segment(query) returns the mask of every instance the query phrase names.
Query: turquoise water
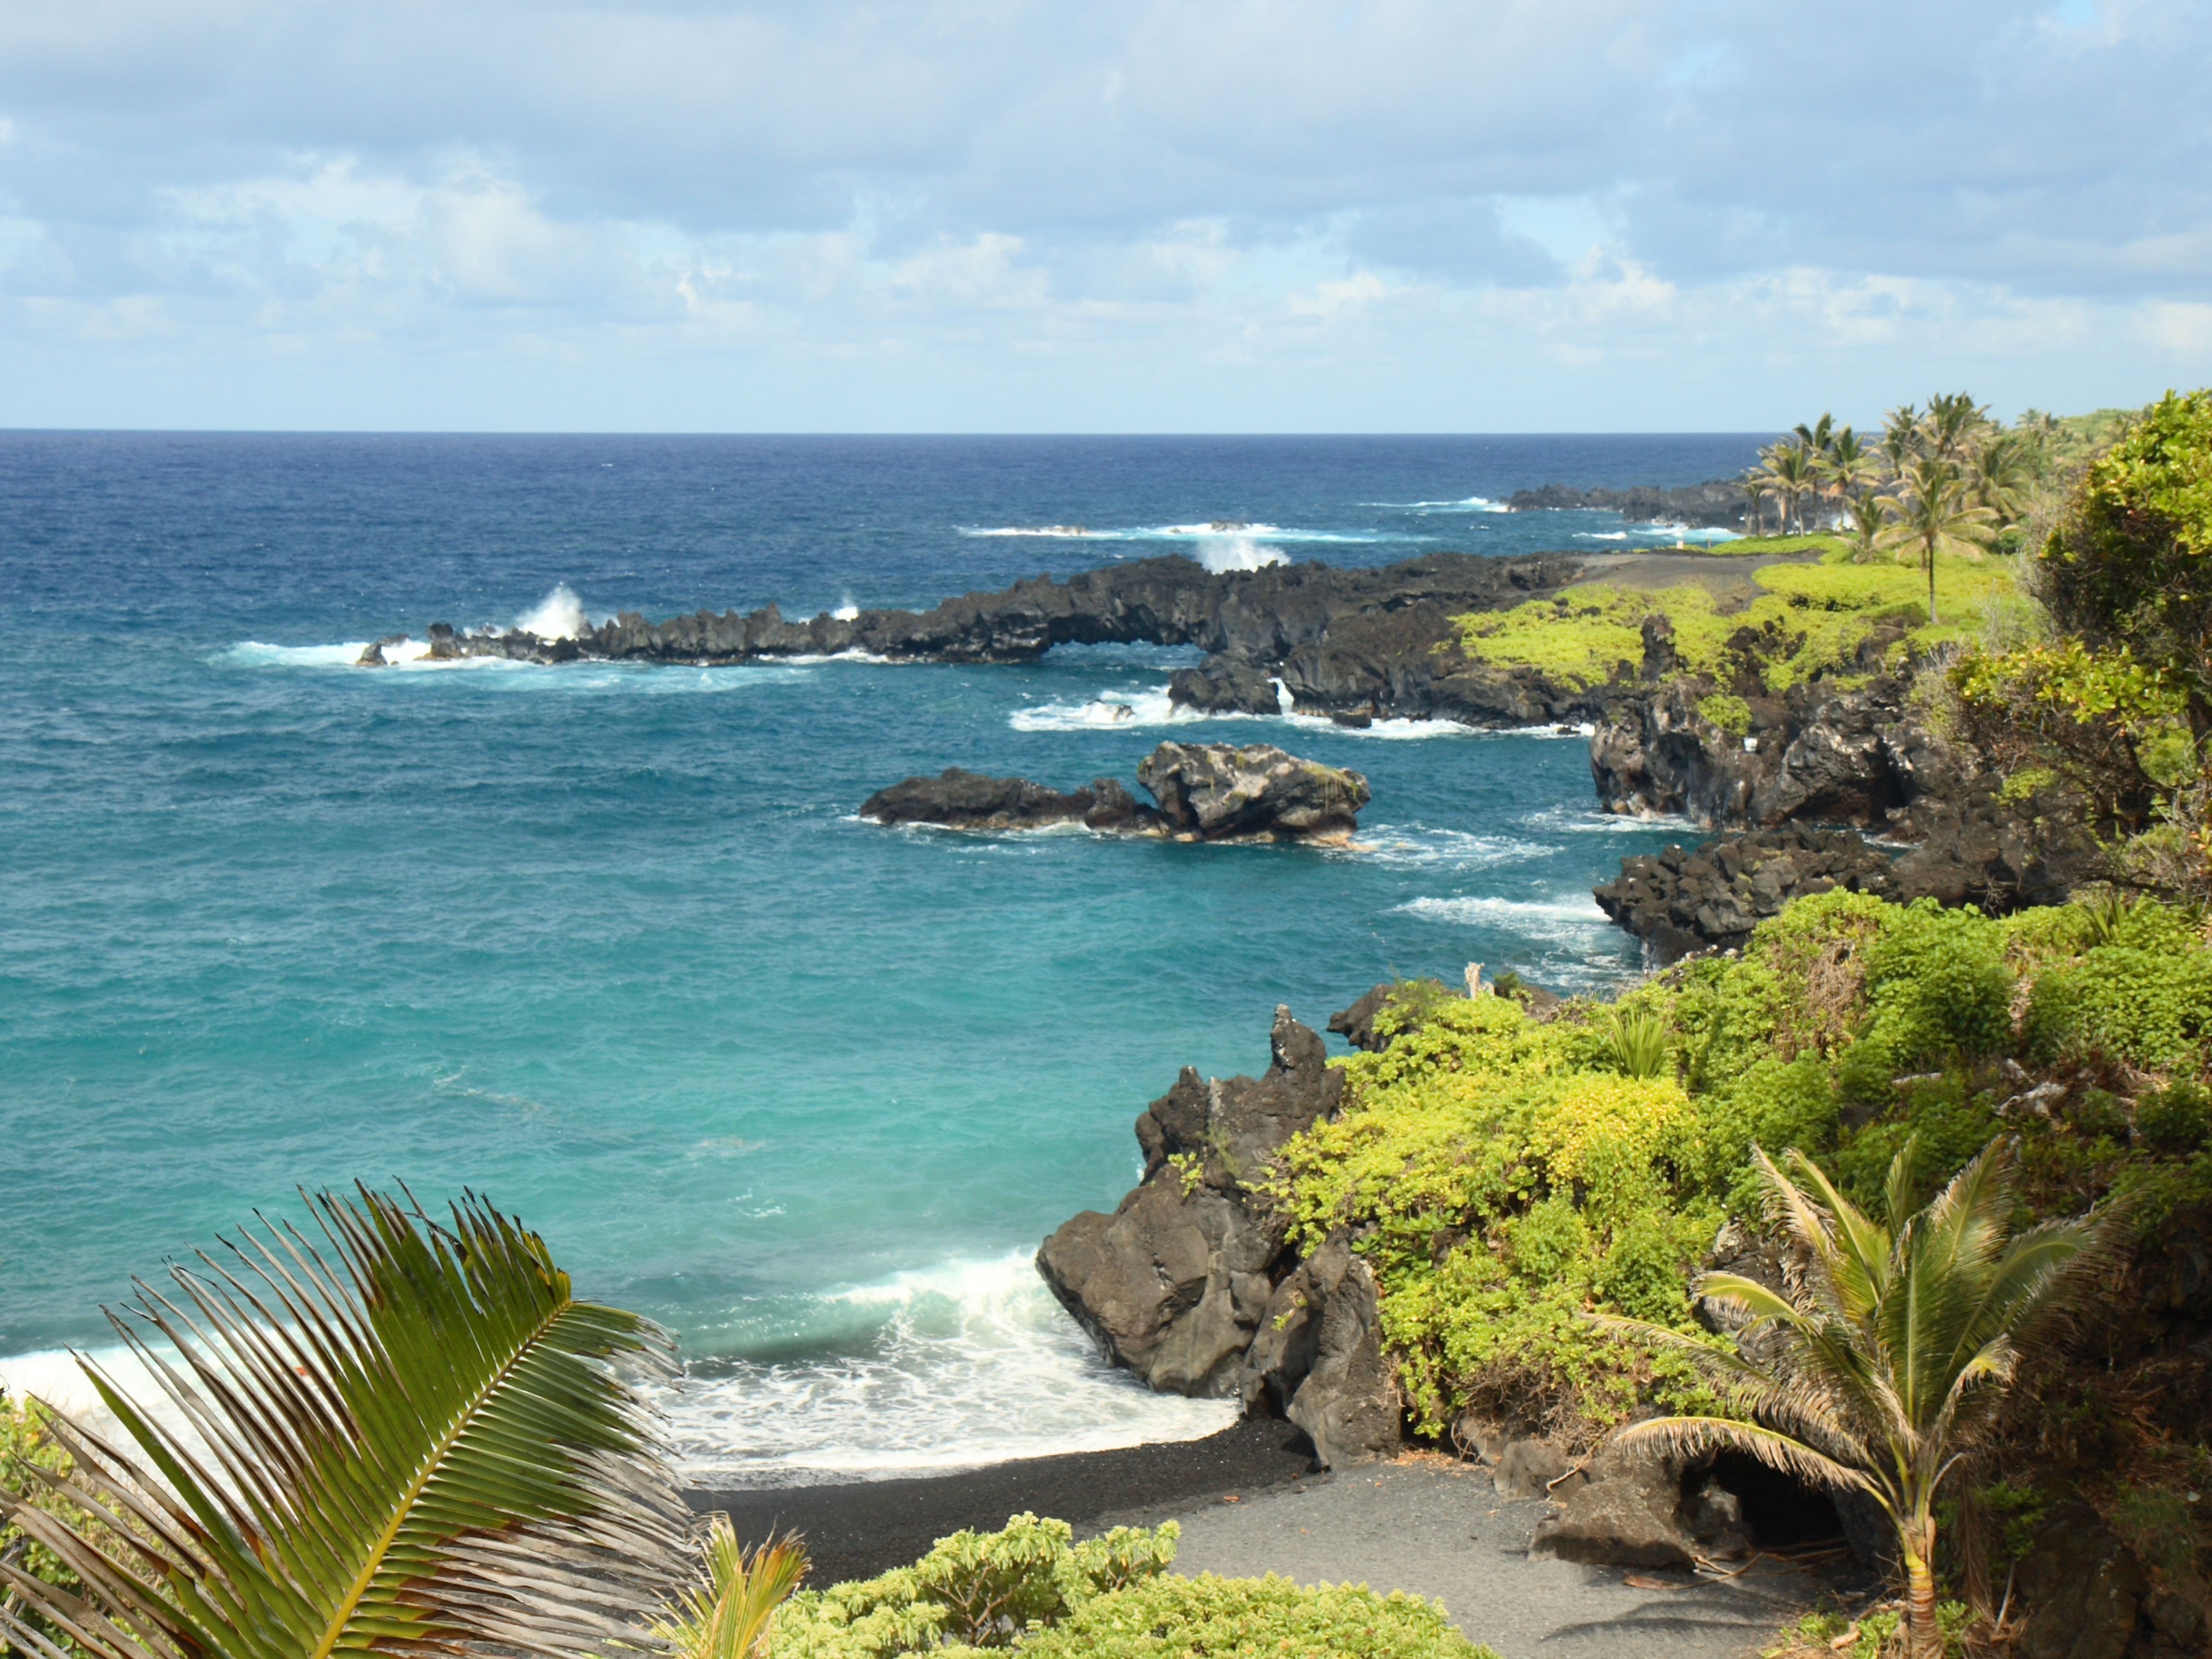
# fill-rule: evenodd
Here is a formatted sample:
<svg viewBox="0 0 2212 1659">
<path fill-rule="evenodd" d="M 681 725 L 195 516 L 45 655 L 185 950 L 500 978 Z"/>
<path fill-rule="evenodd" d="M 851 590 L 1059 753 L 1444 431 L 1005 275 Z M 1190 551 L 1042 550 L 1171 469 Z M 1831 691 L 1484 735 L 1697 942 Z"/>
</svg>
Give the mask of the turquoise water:
<svg viewBox="0 0 2212 1659">
<path fill-rule="evenodd" d="M 1260 1068 L 1275 1004 L 1316 1024 L 1377 978 L 1485 964 L 1572 988 L 1632 971 L 1636 949 L 1597 914 L 1588 887 L 1680 831 L 1596 815 L 1580 738 L 1252 719 L 1172 722 L 1174 736 L 1275 742 L 1370 777 L 1359 851 L 1186 847 L 1065 835 L 977 837 L 861 824 L 853 810 L 876 787 L 951 763 L 1071 785 L 1133 767 L 1164 735 L 1170 651 L 1072 649 L 1018 668 L 817 663 L 709 670 L 481 664 L 365 672 L 346 665 L 361 641 L 403 628 L 510 621 L 564 583 L 587 611 L 907 602 L 1178 545 L 1220 563 L 1309 556 L 1376 562 L 1432 546 L 1504 551 L 1625 533 L 1602 514 L 1496 514 L 1481 504 L 1525 482 L 1685 482 L 1741 465 L 1743 440 L 1156 441 L 391 440 L 2 437 L 0 904 L 0 1346 L 18 1379 L 51 1384 L 52 1349 L 103 1340 L 98 1304 L 301 1185 L 404 1180 L 426 1199 L 473 1186 L 544 1231 L 585 1287 L 677 1328 L 695 1375 L 670 1407 L 694 1466 L 721 1480 L 819 1479 L 1206 1431 L 1223 1408 L 1146 1395 L 1098 1365 L 1026 1266 L 1038 1238 L 1079 1207 L 1111 1206 L 1137 1172 L 1131 1120 L 1188 1062 L 1212 1073 Z M 1093 530 L 1082 539 L 976 533 L 1068 522 Z M 1174 529 L 1228 517 L 1258 527 L 1224 538 Z M 1139 721 L 1105 726 L 1100 700 L 1131 702 Z"/>
</svg>

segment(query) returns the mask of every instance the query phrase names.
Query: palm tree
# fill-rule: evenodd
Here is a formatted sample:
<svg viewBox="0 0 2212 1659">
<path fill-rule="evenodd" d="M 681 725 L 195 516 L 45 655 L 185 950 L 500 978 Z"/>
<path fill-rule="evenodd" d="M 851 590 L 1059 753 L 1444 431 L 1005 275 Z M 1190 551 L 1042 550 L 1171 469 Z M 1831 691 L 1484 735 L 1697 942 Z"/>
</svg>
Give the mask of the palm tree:
<svg viewBox="0 0 2212 1659">
<path fill-rule="evenodd" d="M 1745 474 L 1741 483 L 1749 507 L 1747 526 L 1755 536 L 1764 531 L 1764 501 L 1771 491 L 1765 476 L 1756 471 Z"/>
<path fill-rule="evenodd" d="M 1988 508 L 1999 524 L 2008 523 L 2017 519 L 2031 489 L 2033 473 L 2029 438 L 2019 434 L 1993 433 L 1974 452 L 1971 460 L 1970 492 L 1976 504 Z"/>
<path fill-rule="evenodd" d="M 1677 1416 L 1624 1430 L 1616 1441 L 1687 1455 L 1735 1449 L 1797 1479 L 1870 1496 L 1893 1526 L 1908 1583 L 1911 1648 L 1929 1659 L 1942 1653 L 1932 1565 L 1936 1534 L 1935 1502 L 1944 1480 L 1989 1424 L 2021 1364 L 2054 1348 L 2084 1289 L 2110 1261 L 2112 1212 L 2014 1231 L 2009 1146 L 1994 1141 L 1917 1213 L 1911 1212 L 1913 1142 L 1908 1142 L 1889 1166 L 1883 1224 L 1854 1207 L 1811 1162 L 1795 1152 L 1784 1155 L 1803 1184 L 1791 1181 L 1760 1151 L 1753 1154 L 1772 1215 L 1803 1262 L 1802 1286 L 1788 1294 L 1735 1274 L 1705 1273 L 1696 1293 L 1750 1318 L 1735 1352 L 1719 1352 L 1691 1337 L 1629 1321 L 1605 1322 L 1692 1355 L 1738 1416 Z M 1762 1338 L 1774 1339 L 1771 1363 L 1752 1359 Z"/>
<path fill-rule="evenodd" d="M 1813 450 L 1801 442 L 1780 444 L 1769 465 L 1773 481 L 1785 504 L 1785 534 L 1793 519 L 1799 532 L 1804 529 L 1800 503 L 1819 488 L 1819 463 Z"/>
<path fill-rule="evenodd" d="M 1863 563 L 1870 560 L 1878 545 L 1880 537 L 1891 523 L 1882 499 L 1868 491 L 1852 496 L 1846 506 L 1850 526 L 1848 536 L 1853 562 Z"/>
<path fill-rule="evenodd" d="M 1845 505 L 1875 482 L 1881 464 L 1852 428 L 1847 426 L 1836 434 L 1827 451 L 1822 470 L 1827 489 Z"/>
<path fill-rule="evenodd" d="M 44 1624 L 96 1659 L 306 1659 L 339 1653 L 447 1653 L 489 1648 L 556 1659 L 653 1641 L 645 1622 L 684 1572 L 689 1520 L 640 1383 L 672 1370 L 672 1340 L 647 1319 L 577 1298 L 540 1239 L 473 1194 L 434 1222 L 413 1202 L 362 1189 L 308 1199 L 313 1233 L 277 1223 L 171 1268 L 168 1288 L 138 1284 L 136 1303 L 109 1320 L 167 1400 L 158 1415 L 88 1358 L 79 1362 L 136 1453 L 56 1413 L 50 1431 L 75 1461 L 74 1477 L 42 1477 L 84 1513 L 72 1526 L 0 1486 L 0 1516 L 58 1555 L 83 1585 L 70 1594 L 0 1562 L 0 1579 Z M 0 1608 L 0 1634 L 42 1659 L 66 1651 L 15 1613 Z"/>
<path fill-rule="evenodd" d="M 1891 480 L 1902 479 L 1908 463 L 1921 446 L 1921 416 L 1917 405 L 1910 404 L 1893 408 L 1885 417 L 1884 432 L 1879 447 Z"/>
<path fill-rule="evenodd" d="M 1981 429 L 1990 425 L 1987 406 L 1976 404 L 1969 393 L 1962 392 L 1931 396 L 1923 424 L 1929 447 L 1938 459 L 1954 461 L 1962 460 Z"/>
<path fill-rule="evenodd" d="M 1810 426 L 1800 422 L 1793 429 L 1799 444 L 1817 457 L 1824 457 L 1829 453 L 1835 428 L 1832 413 L 1825 412 Z"/>
<path fill-rule="evenodd" d="M 1879 496 L 1880 504 L 1892 514 L 1893 523 L 1877 538 L 1877 544 L 1899 550 L 1899 557 L 1905 561 L 1915 547 L 1929 579 L 1929 625 L 1936 625 L 1936 559 L 1941 550 L 1978 559 L 1992 533 L 1989 526 L 1994 514 L 1988 508 L 1967 504 L 1964 483 L 1956 465 L 1934 456 L 1922 456 L 1910 462 L 1899 494 Z"/>
</svg>

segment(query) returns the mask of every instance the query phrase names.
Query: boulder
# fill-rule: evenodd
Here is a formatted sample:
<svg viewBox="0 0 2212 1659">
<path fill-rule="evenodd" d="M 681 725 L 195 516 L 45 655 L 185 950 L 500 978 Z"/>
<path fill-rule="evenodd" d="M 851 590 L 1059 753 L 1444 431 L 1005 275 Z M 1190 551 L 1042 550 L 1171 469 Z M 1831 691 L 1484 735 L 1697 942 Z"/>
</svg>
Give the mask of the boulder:
<svg viewBox="0 0 2212 1659">
<path fill-rule="evenodd" d="M 1368 1459 L 1395 1448 L 1401 1437 L 1401 1407 L 1395 1383 L 1381 1348 L 1378 1307 L 1371 1270 L 1338 1235 L 1276 1285 L 1249 1346 L 1240 1374 L 1239 1391 L 1253 1415 L 1283 1415 L 1308 1434 L 1319 1462 L 1327 1468 Z"/>
<path fill-rule="evenodd" d="M 1040 1248 L 1036 1266 L 1056 1295 L 1114 1364 L 1127 1366 L 1157 1390 L 1224 1396 L 1239 1392 L 1246 1352 L 1282 1274 L 1288 1270 L 1277 1224 L 1249 1189 L 1289 1137 L 1337 1108 L 1344 1085 L 1341 1073 L 1328 1065 L 1323 1039 L 1278 1007 L 1271 1036 L 1272 1065 L 1261 1079 L 1201 1079 L 1191 1067 L 1139 1118 L 1135 1130 L 1146 1159 L 1144 1178 L 1110 1216 L 1086 1211 L 1057 1230 Z M 1317 1368 L 1328 1346 L 1326 1328 L 1316 1334 L 1307 1370 Z M 1350 1375 L 1328 1388 L 1350 1398 L 1359 1381 Z"/>
<path fill-rule="evenodd" d="M 1551 1557 L 1583 1564 L 1678 1570 L 1692 1566 L 1697 1543 L 1680 1520 L 1682 1462 L 1674 1458 L 1615 1445 L 1608 1447 L 1585 1468 L 1588 1482 L 1571 1492 L 1534 1530 L 1530 1547 L 1531 1557 Z"/>
<path fill-rule="evenodd" d="M 1170 832 L 1182 837 L 1208 841 L 1341 838 L 1356 828 L 1356 811 L 1371 798 L 1364 775 L 1295 757 L 1273 745 L 1185 744 L 1164 742 L 1138 768 L 1139 781 L 1158 800 L 1160 817 Z"/>
<path fill-rule="evenodd" d="M 2073 1500 L 2046 1512 L 2032 1553 L 2020 1563 L 2018 1582 L 2027 1616 L 2017 1649 L 2023 1659 L 2121 1659 L 2132 1640 L 2148 1585 L 2147 1575 L 2130 1551 L 2087 1504 Z"/>
<path fill-rule="evenodd" d="M 1541 1440 L 1523 1438 L 1509 1442 L 1497 1458 L 1493 1470 L 1493 1481 L 1500 1496 L 1511 1499 L 1545 1498 L 1553 1495 L 1553 1482 L 1564 1480 L 1574 1466 L 1562 1452 Z"/>
</svg>

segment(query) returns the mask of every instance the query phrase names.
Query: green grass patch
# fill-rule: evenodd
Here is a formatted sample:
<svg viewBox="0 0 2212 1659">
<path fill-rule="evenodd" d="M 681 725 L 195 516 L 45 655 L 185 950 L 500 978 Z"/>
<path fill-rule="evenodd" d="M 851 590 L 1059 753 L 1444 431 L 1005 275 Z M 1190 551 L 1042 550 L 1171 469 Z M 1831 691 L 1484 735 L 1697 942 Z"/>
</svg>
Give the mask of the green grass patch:
<svg viewBox="0 0 2212 1659">
<path fill-rule="evenodd" d="M 1715 554 L 1735 556 L 1817 551 L 1824 554 L 1844 550 L 1847 544 L 1841 537 L 1830 533 L 1817 532 L 1782 536 L 1753 536 L 1711 544 L 1704 550 Z"/>
<path fill-rule="evenodd" d="M 1939 627 L 1925 625 L 1926 577 L 1918 567 L 1890 561 L 1851 564 L 1834 538 L 1793 538 L 1829 544 L 1819 563 L 1769 565 L 1752 574 L 1760 594 L 1739 611 L 1723 613 L 1713 592 L 1694 583 L 1646 591 L 1602 582 L 1582 584 L 1501 612 L 1480 613 L 1457 617 L 1462 647 L 1469 658 L 1501 667 L 1527 666 L 1582 690 L 1635 675 L 1641 666 L 1644 618 L 1661 614 L 1672 623 L 1676 653 L 1685 670 L 1726 682 L 1735 678 L 1741 629 L 1752 629 L 1766 685 L 1775 691 L 1850 665 L 1860 643 L 1881 624 L 1901 625 L 1918 648 L 1980 637 L 1994 616 L 2027 615 L 2028 604 L 2015 592 L 2014 564 L 2002 559 L 1940 558 L 1936 569 Z"/>
</svg>

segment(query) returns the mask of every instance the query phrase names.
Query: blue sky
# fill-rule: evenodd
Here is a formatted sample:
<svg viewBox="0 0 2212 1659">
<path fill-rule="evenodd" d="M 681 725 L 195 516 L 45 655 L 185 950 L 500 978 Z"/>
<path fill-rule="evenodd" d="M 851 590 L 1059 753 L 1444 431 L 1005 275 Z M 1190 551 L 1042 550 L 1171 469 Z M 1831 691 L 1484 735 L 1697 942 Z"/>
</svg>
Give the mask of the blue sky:
<svg viewBox="0 0 2212 1659">
<path fill-rule="evenodd" d="M 1764 428 L 1826 409 L 1868 422 L 1892 403 L 1963 385 L 2005 411 L 2136 403 L 2212 373 L 2212 11 L 2193 3 L 1779 5 L 1714 0 L 925 0 L 763 5 L 571 0 L 7 0 L 0 7 L 0 425 L 270 428 L 720 430 L 1571 430 Z"/>
</svg>

